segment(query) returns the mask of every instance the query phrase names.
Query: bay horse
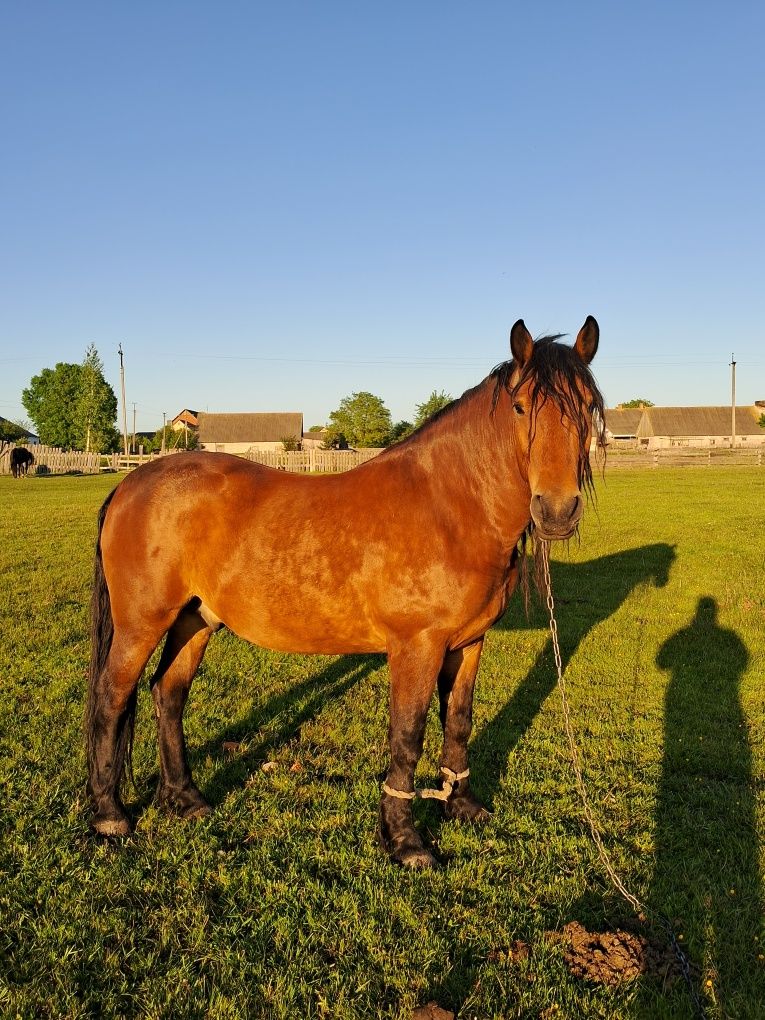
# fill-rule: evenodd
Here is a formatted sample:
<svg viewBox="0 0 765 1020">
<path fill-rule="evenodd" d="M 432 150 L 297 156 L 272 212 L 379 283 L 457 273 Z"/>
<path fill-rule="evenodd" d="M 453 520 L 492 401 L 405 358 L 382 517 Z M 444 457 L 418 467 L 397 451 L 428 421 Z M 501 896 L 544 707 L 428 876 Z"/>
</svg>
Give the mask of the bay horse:
<svg viewBox="0 0 765 1020">
<path fill-rule="evenodd" d="M 599 326 L 590 315 L 570 348 L 556 336 L 534 340 L 521 319 L 511 328 L 511 358 L 407 438 L 361 466 L 339 475 L 307 476 L 282 472 L 222 453 L 190 453 L 158 460 L 130 473 L 104 502 L 99 515 L 92 608 L 92 639 L 86 731 L 92 826 L 102 836 L 127 836 L 132 824 L 118 794 L 131 750 L 137 686 L 147 662 L 164 636 L 165 642 L 151 686 L 158 731 L 160 770 L 157 803 L 183 817 L 200 817 L 211 810 L 193 780 L 187 760 L 182 718 L 191 683 L 212 634 L 224 625 L 243 638 L 274 650 L 305 653 L 386 653 L 390 672 L 389 765 L 379 807 L 379 838 L 392 860 L 410 867 L 430 867 L 436 862 L 413 824 L 414 772 L 422 751 L 427 709 L 437 687 L 443 733 L 440 789 L 427 792 L 441 800 L 447 818 L 481 822 L 489 815 L 469 786 L 467 744 L 471 730 L 473 691 L 486 631 L 502 615 L 526 560 L 525 539 L 565 540 L 574 534 L 583 511 L 583 491 L 593 485 L 589 457 L 593 416 L 602 438 L 603 401 L 589 368 L 599 344 Z"/>
</svg>

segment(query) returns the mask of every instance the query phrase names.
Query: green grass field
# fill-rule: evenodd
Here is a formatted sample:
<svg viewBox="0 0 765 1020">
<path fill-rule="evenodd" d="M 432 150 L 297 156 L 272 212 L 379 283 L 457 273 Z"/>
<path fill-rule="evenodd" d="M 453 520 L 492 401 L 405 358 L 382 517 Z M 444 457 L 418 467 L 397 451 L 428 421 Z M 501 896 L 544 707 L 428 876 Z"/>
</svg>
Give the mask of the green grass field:
<svg viewBox="0 0 765 1020">
<path fill-rule="evenodd" d="M 432 1000 L 467 1018 L 690 1017 L 692 1004 L 685 983 L 645 976 L 613 988 L 573 977 L 553 933 L 574 919 L 593 931 L 620 927 L 632 914 L 603 877 L 574 789 L 544 612 L 537 606 L 526 620 L 519 599 L 488 637 L 476 697 L 472 758 L 474 787 L 495 812 L 486 829 L 442 823 L 435 805 L 418 802 L 414 812 L 444 864 L 433 873 L 408 873 L 390 866 L 375 842 L 376 806 L 386 760 L 387 672 L 382 657 L 304 657 L 264 652 L 222 632 L 213 639 L 185 715 L 191 760 L 200 787 L 216 808 L 211 818 L 191 825 L 163 816 L 151 804 L 158 766 L 149 697 L 142 690 L 135 753 L 137 833 L 120 847 L 98 843 L 88 835 L 81 732 L 88 647 L 88 601 L 97 508 L 115 479 L 69 477 L 1 479 L 0 492 L 0 1017 L 409 1018 L 414 1007 Z M 651 907 L 669 915 L 697 970 L 694 978 L 712 1017 L 765 1017 L 765 938 L 762 846 L 765 762 L 765 472 L 754 469 L 692 469 L 608 474 L 585 518 L 580 544 L 554 550 L 553 576 L 568 687 L 587 780 L 607 845 L 624 879 Z M 419 774 L 424 781 L 434 777 L 439 744 L 434 710 Z"/>
</svg>

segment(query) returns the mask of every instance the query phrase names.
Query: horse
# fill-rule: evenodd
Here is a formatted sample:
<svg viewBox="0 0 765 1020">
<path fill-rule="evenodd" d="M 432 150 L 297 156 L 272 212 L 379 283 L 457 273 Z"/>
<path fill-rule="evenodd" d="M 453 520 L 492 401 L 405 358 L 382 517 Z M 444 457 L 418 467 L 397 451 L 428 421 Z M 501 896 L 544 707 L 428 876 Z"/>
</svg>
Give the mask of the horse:
<svg viewBox="0 0 765 1020">
<path fill-rule="evenodd" d="M 490 814 L 469 786 L 468 750 L 474 688 L 486 632 L 501 617 L 527 560 L 526 542 L 566 540 L 575 534 L 593 478 L 589 456 L 594 421 L 602 442 L 603 401 L 589 367 L 599 345 L 599 324 L 589 315 L 572 346 L 559 342 L 563 334 L 534 340 L 521 319 L 509 334 L 512 358 L 434 416 L 409 437 L 349 472 L 319 477 L 285 473 L 226 454 L 201 452 L 155 461 L 132 472 L 109 495 L 99 513 L 91 613 L 92 639 L 86 722 L 90 825 L 102 837 L 122 837 L 132 832 L 132 822 L 120 798 L 120 784 L 130 765 L 137 686 L 148 660 L 164 637 L 166 641 L 150 684 L 158 732 L 160 770 L 156 803 L 184 818 L 202 817 L 212 810 L 193 781 L 186 753 L 182 716 L 192 682 L 213 633 L 224 626 L 246 640 L 277 651 L 308 653 L 385 653 L 389 667 L 389 764 L 379 803 L 378 838 L 393 862 L 418 869 L 437 863 L 413 824 L 414 773 L 422 751 L 428 705 L 437 688 L 443 734 L 439 787 L 426 793 L 440 799 L 446 818 L 482 823 Z"/>
<path fill-rule="evenodd" d="M 10 462 L 12 474 L 15 479 L 26 475 L 30 465 L 35 463 L 35 459 L 32 453 L 24 447 L 14 447 L 11 452 L 10 457 Z"/>
</svg>

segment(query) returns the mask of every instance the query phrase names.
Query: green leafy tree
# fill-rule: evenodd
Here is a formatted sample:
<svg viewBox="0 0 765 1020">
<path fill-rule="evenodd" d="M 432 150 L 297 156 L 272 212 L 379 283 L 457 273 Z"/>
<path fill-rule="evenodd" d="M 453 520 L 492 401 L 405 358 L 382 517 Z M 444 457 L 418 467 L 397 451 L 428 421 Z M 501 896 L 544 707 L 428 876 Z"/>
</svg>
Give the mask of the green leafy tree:
<svg viewBox="0 0 765 1020">
<path fill-rule="evenodd" d="M 82 365 L 59 362 L 53 369 L 46 368 L 31 379 L 30 384 L 22 393 L 22 402 L 43 444 L 70 449 L 78 445 L 78 426 L 76 420 L 76 410 L 79 403 Z"/>
<path fill-rule="evenodd" d="M 391 416 L 382 399 L 366 391 L 354 393 L 342 400 L 339 408 L 330 414 L 328 428 L 331 434 L 335 436 L 341 433 L 350 445 L 356 447 L 383 447 L 391 430 Z"/>
<path fill-rule="evenodd" d="M 326 450 L 346 450 L 350 447 L 348 441 L 343 433 L 335 429 L 331 426 L 327 426 L 321 449 Z"/>
<path fill-rule="evenodd" d="M 453 399 L 451 395 L 445 393 L 444 391 L 438 392 L 434 390 L 426 401 L 416 406 L 415 428 L 421 425 L 436 413 L 451 403 Z"/>
<path fill-rule="evenodd" d="M 26 429 L 18 423 L 8 420 L 4 418 L 0 418 L 0 441 L 15 443 L 26 438 Z"/>
<path fill-rule="evenodd" d="M 391 429 L 386 441 L 386 446 L 393 445 L 405 438 L 412 433 L 413 429 L 412 423 L 403 420 L 394 424 Z"/>
<path fill-rule="evenodd" d="M 164 426 L 164 450 L 167 451 L 175 449 L 189 449 L 196 448 L 197 438 L 194 430 L 188 429 L 186 436 L 183 429 L 177 431 L 170 425 Z M 163 429 L 159 428 L 155 433 L 149 444 L 148 449 L 153 452 L 161 452 L 163 449 Z M 188 439 L 188 447 L 185 445 Z"/>
<path fill-rule="evenodd" d="M 115 422 L 117 407 L 116 395 L 103 377 L 100 360 L 93 345 L 88 348 L 83 365 L 59 362 L 53 369 L 46 368 L 31 379 L 30 384 L 22 393 L 22 402 L 43 444 L 71 449 L 111 450 L 118 438 Z"/>
<path fill-rule="evenodd" d="M 103 366 L 95 347 L 92 343 L 88 348 L 80 371 L 79 398 L 75 411 L 75 422 L 78 435 L 78 443 L 86 452 L 110 450 L 119 438 L 115 425 L 117 414 L 117 399 L 111 387 L 106 381 L 103 374 Z"/>
<path fill-rule="evenodd" d="M 651 407 L 655 406 L 653 402 L 645 398 L 636 398 L 618 405 L 622 408 L 629 409 L 647 407 Z"/>
<path fill-rule="evenodd" d="M 765 428 L 765 413 L 763 413 L 758 420 L 758 424 L 761 428 Z"/>
</svg>

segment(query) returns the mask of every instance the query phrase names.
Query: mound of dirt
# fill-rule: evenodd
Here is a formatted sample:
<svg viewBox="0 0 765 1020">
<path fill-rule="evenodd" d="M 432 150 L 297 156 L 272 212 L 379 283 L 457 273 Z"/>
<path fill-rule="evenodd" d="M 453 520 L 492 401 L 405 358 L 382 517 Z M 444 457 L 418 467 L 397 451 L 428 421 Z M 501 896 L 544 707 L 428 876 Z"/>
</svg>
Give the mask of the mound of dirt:
<svg viewBox="0 0 765 1020">
<path fill-rule="evenodd" d="M 454 1020 L 454 1013 L 442 1008 L 436 1003 L 432 1001 L 427 1004 L 416 1008 L 412 1014 L 411 1020 Z"/>
<path fill-rule="evenodd" d="M 553 938 L 564 945 L 564 959 L 572 975 L 586 981 L 614 986 L 629 982 L 642 975 L 656 976 L 667 982 L 682 976 L 682 971 L 672 948 L 650 940 L 644 936 L 621 930 L 601 933 L 587 931 L 578 921 L 572 921 L 559 933 L 550 933 Z"/>
</svg>

